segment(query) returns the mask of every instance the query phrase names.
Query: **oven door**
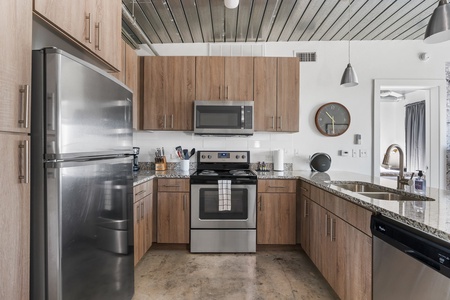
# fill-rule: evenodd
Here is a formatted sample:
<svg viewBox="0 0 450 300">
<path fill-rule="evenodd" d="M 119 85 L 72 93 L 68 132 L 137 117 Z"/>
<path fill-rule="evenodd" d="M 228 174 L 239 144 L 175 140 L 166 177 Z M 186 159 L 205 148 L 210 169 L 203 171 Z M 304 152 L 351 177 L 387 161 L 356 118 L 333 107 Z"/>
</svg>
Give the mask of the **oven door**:
<svg viewBox="0 0 450 300">
<path fill-rule="evenodd" d="M 240 185 L 236 184 L 231 186 L 231 211 L 219 211 L 219 205 L 218 186 L 214 184 L 191 184 L 191 228 L 215 229 L 218 228 L 226 229 L 230 228 L 251 229 L 256 229 L 256 185 Z"/>
</svg>

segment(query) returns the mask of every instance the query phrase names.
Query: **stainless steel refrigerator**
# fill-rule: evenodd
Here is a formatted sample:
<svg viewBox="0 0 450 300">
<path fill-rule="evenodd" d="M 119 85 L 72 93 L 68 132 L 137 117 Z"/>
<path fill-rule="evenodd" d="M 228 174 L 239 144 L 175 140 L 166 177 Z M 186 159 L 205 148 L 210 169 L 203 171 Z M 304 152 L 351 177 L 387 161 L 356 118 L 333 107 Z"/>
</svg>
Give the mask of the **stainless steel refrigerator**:
<svg viewBox="0 0 450 300">
<path fill-rule="evenodd" d="M 31 161 L 31 299 L 131 299 L 134 292 L 133 216 L 132 133 L 132 92 L 123 84 L 105 72 L 69 54 L 55 48 L 33 51 Z"/>
</svg>

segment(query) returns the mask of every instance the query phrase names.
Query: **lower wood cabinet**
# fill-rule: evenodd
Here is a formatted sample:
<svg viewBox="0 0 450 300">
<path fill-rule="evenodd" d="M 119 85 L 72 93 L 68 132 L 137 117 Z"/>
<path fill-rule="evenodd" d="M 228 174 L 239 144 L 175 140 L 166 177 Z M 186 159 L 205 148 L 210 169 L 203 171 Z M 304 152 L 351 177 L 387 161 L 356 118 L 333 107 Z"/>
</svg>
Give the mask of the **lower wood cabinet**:
<svg viewBox="0 0 450 300">
<path fill-rule="evenodd" d="M 257 215 L 257 244 L 296 244 L 296 180 L 258 180 L 258 192 Z"/>
<path fill-rule="evenodd" d="M 364 209 L 337 197 L 325 191 L 312 187 L 311 189 L 316 191 L 311 192 L 311 199 L 305 198 L 301 200 L 306 204 L 308 220 L 306 226 L 310 229 L 302 237 L 302 239 L 309 239 L 309 250 L 308 255 L 341 299 L 371 299 L 372 295 L 372 238 L 367 234 L 344 219 L 353 219 L 348 216 L 364 216 L 367 222 L 370 222 L 370 213 Z M 347 206 L 347 210 L 342 211 L 338 207 L 343 205 Z M 325 206 L 336 207 L 337 209 L 327 209 Z M 352 210 L 363 210 L 352 214 Z M 320 194 L 320 199 L 313 197 Z"/>
<path fill-rule="evenodd" d="M 152 181 L 148 181 L 134 187 L 134 203 L 133 207 L 134 219 L 134 260 L 135 266 L 152 245 L 153 219 L 153 195 L 152 191 L 153 183 Z"/>
<path fill-rule="evenodd" d="M 189 240 L 190 222 L 189 224 L 190 208 L 189 179 L 158 179 L 157 219 L 157 243 L 181 243 L 188 244 Z"/>
</svg>

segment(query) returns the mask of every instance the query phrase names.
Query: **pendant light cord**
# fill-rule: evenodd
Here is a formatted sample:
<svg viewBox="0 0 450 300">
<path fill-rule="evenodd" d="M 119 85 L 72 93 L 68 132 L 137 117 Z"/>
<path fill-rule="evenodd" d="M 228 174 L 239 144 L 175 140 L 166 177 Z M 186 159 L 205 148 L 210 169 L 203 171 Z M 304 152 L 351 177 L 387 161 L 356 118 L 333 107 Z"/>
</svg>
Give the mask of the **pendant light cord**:
<svg viewBox="0 0 450 300">
<path fill-rule="evenodd" d="M 350 4 L 351 0 L 348 0 L 348 60 L 350 65 L 350 62 L 350 33 L 351 29 L 350 24 L 351 17 L 350 8 Z"/>
</svg>

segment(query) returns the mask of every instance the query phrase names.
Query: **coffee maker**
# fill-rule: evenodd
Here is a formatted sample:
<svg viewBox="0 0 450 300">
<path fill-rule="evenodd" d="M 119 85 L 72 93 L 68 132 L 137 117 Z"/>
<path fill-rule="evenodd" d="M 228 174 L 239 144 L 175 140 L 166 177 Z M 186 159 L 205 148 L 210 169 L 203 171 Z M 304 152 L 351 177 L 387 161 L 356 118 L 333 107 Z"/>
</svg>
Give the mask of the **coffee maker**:
<svg viewBox="0 0 450 300">
<path fill-rule="evenodd" d="M 138 157 L 140 149 L 139 147 L 133 147 L 133 171 L 139 171 L 140 168 L 138 162 Z"/>
</svg>

